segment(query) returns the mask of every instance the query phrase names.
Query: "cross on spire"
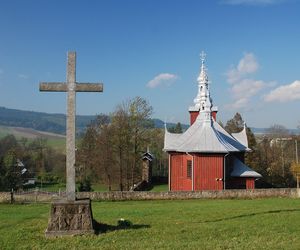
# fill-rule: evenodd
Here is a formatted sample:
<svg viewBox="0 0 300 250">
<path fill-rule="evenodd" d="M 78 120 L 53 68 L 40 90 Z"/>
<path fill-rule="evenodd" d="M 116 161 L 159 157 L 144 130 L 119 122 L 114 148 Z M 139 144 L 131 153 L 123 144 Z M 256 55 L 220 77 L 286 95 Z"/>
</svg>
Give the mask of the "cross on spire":
<svg viewBox="0 0 300 250">
<path fill-rule="evenodd" d="M 205 61 L 206 57 L 206 54 L 203 50 L 200 54 L 200 57 L 202 64 L 203 65 Z"/>
</svg>

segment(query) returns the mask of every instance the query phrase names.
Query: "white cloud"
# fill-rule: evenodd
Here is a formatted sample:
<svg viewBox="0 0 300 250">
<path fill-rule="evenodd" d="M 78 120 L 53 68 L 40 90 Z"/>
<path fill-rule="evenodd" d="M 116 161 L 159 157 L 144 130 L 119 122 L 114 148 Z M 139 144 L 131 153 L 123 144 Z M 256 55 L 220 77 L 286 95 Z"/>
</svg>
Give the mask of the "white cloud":
<svg viewBox="0 0 300 250">
<path fill-rule="evenodd" d="M 257 62 L 256 58 L 253 53 L 245 53 L 242 59 L 241 59 L 236 67 L 233 67 L 226 73 L 227 77 L 227 81 L 232 84 L 236 83 L 237 82 L 242 78 L 249 74 L 254 73 L 258 70 L 259 66 L 258 62 Z"/>
<path fill-rule="evenodd" d="M 220 3 L 231 5 L 246 5 L 259 6 L 263 6 L 277 4 L 282 3 L 288 0 L 224 0 Z"/>
<path fill-rule="evenodd" d="M 232 103 L 225 106 L 228 108 L 233 109 L 239 109 L 244 108 L 249 106 L 249 99 L 247 98 L 241 98 L 236 100 Z"/>
<path fill-rule="evenodd" d="M 243 79 L 239 84 L 235 84 L 231 89 L 232 92 L 235 98 L 250 97 L 256 94 L 267 85 L 266 84 L 264 81 L 259 80 L 247 79 Z"/>
<path fill-rule="evenodd" d="M 230 93 L 232 94 L 233 102 L 227 106 L 231 108 L 239 109 L 246 108 L 250 106 L 250 102 L 253 97 L 261 92 L 264 88 L 269 87 L 274 85 L 274 82 L 266 82 L 262 80 L 257 80 L 248 77 L 259 69 L 259 65 L 254 54 L 252 53 L 245 53 L 244 55 L 236 66 L 232 66 L 230 70 L 226 73 L 227 77 L 227 81 L 230 85 Z"/>
<path fill-rule="evenodd" d="M 156 76 L 145 85 L 149 88 L 156 88 L 156 87 L 164 85 L 169 86 L 178 78 L 178 76 L 174 74 L 166 73 L 162 73 Z"/>
<path fill-rule="evenodd" d="M 276 88 L 266 95 L 264 96 L 264 100 L 267 102 L 279 101 L 280 102 L 287 102 L 296 100 L 300 100 L 300 80 L 296 80 L 290 84 L 281 86 Z"/>
</svg>

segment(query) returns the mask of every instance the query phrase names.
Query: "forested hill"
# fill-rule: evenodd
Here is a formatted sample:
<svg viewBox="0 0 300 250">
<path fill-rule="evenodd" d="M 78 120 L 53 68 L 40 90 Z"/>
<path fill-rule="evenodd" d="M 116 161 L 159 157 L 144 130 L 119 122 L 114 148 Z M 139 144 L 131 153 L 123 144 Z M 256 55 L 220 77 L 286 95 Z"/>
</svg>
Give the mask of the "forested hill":
<svg viewBox="0 0 300 250">
<path fill-rule="evenodd" d="M 19 127 L 29 128 L 41 131 L 50 132 L 60 134 L 65 134 L 66 128 L 66 116 L 63 114 L 52 114 L 40 112 L 18 110 L 16 109 L 11 109 L 3 107 L 0 107 L 0 125 L 4 126 Z M 85 131 L 86 127 L 90 122 L 96 118 L 96 116 L 92 116 L 76 115 L 76 125 L 77 133 L 81 133 Z M 164 122 L 159 119 L 152 119 L 153 123 L 156 128 L 164 128 Z M 267 128 L 255 128 L 251 127 L 251 130 L 256 134 L 263 134 L 267 133 Z M 289 129 L 289 132 L 293 134 L 299 134 L 299 130 L 293 129 Z M 173 123 L 167 123 L 167 127 L 173 127 L 177 124 Z M 184 130 L 188 128 L 188 125 L 184 124 L 180 124 Z"/>
<path fill-rule="evenodd" d="M 61 134 L 65 134 L 66 128 L 66 116 L 63 114 L 52 114 L 39 112 L 27 111 L 13 109 L 9 109 L 4 107 L 0 107 L 0 125 L 7 126 L 18 127 L 31 128 L 36 130 L 49 132 Z M 77 115 L 76 118 L 76 123 L 77 131 L 80 132 L 84 131 L 86 125 L 90 123 L 91 120 L 95 119 L 95 116 L 87 116 Z"/>
<path fill-rule="evenodd" d="M 11 109 L 3 107 L 0 107 L 0 125 L 4 126 L 19 127 L 29 128 L 41 131 L 50 132 L 60 134 L 65 134 L 66 128 L 66 116 L 63 114 L 52 114 L 40 112 L 28 111 L 19 110 L 15 109 Z M 77 133 L 82 133 L 90 122 L 96 118 L 96 116 L 92 116 L 76 115 L 76 127 Z M 152 119 L 155 127 L 160 128 L 164 128 L 164 122 L 159 119 Z M 176 125 L 173 123 L 168 123 L 168 128 Z M 185 130 L 188 126 L 186 125 L 181 125 Z"/>
</svg>

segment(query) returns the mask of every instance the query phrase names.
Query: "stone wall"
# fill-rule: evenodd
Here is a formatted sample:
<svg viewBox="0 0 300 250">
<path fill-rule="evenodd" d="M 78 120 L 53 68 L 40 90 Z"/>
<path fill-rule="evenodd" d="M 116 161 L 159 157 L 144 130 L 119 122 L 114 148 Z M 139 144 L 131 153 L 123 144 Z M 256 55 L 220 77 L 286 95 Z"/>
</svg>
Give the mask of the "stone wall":
<svg viewBox="0 0 300 250">
<path fill-rule="evenodd" d="M 95 201 L 107 200 L 108 201 L 131 200 L 161 200 L 184 199 L 236 199 L 234 198 L 243 199 L 265 198 L 270 197 L 288 197 L 295 198 L 300 197 L 298 194 L 297 189 L 256 189 L 254 190 L 233 190 L 211 191 L 183 192 L 185 191 L 175 192 L 116 192 L 96 192 L 78 193 L 77 196 L 79 198 L 83 198 L 87 197 Z"/>
<path fill-rule="evenodd" d="M 9 203 L 11 200 L 11 196 L 10 192 L 0 192 L 0 203 Z"/>
<path fill-rule="evenodd" d="M 117 191 L 111 192 L 81 192 L 76 194 L 77 198 L 89 198 L 94 201 L 112 201 L 135 200 L 154 200 L 197 199 L 253 199 L 258 198 L 279 197 L 283 197 L 296 198 L 300 197 L 300 191 L 296 189 L 291 189 L 288 188 L 284 189 L 266 189 L 244 190 L 233 190 L 211 191 L 183 192 L 185 191 L 177 192 L 148 192 L 144 191 L 140 192 L 132 192 L 134 191 L 124 192 Z M 57 193 L 35 192 L 29 193 L 18 193 L 14 194 L 14 201 L 20 203 L 45 202 L 50 202 L 64 197 Z M 0 195 L 0 203 L 9 203 L 11 199 L 11 196 L 9 192 L 2 192 Z"/>
</svg>

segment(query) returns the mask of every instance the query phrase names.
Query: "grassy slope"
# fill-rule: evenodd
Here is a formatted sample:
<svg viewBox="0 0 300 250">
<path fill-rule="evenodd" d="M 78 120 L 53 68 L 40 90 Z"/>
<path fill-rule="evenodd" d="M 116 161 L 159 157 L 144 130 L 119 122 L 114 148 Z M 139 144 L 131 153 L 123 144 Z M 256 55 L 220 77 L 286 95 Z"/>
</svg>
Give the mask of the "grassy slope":
<svg viewBox="0 0 300 250">
<path fill-rule="evenodd" d="M 47 223 L 50 204 L 8 205 L 0 204 L 0 249 L 127 249 L 300 249 L 299 227 L 300 213 L 300 199 L 276 199 L 245 200 L 200 200 L 178 201 L 139 201 L 117 202 L 93 202 L 93 208 L 94 218 L 98 221 L 110 225 L 110 230 L 99 235 L 91 236 L 68 237 L 61 239 L 45 239 L 44 233 Z M 129 220 L 135 225 L 131 228 L 122 230 L 115 227 L 119 218 L 124 218 Z"/>
<path fill-rule="evenodd" d="M 47 144 L 55 149 L 65 152 L 65 138 L 59 136 L 45 135 L 41 135 L 40 136 L 39 131 L 36 131 L 28 129 L 22 129 L 22 131 L 21 132 L 19 128 L 0 126 L 0 139 L 10 134 L 14 135 L 18 141 L 22 138 L 26 138 L 30 141 L 31 141 L 36 138 L 41 136 L 47 138 Z"/>
</svg>

